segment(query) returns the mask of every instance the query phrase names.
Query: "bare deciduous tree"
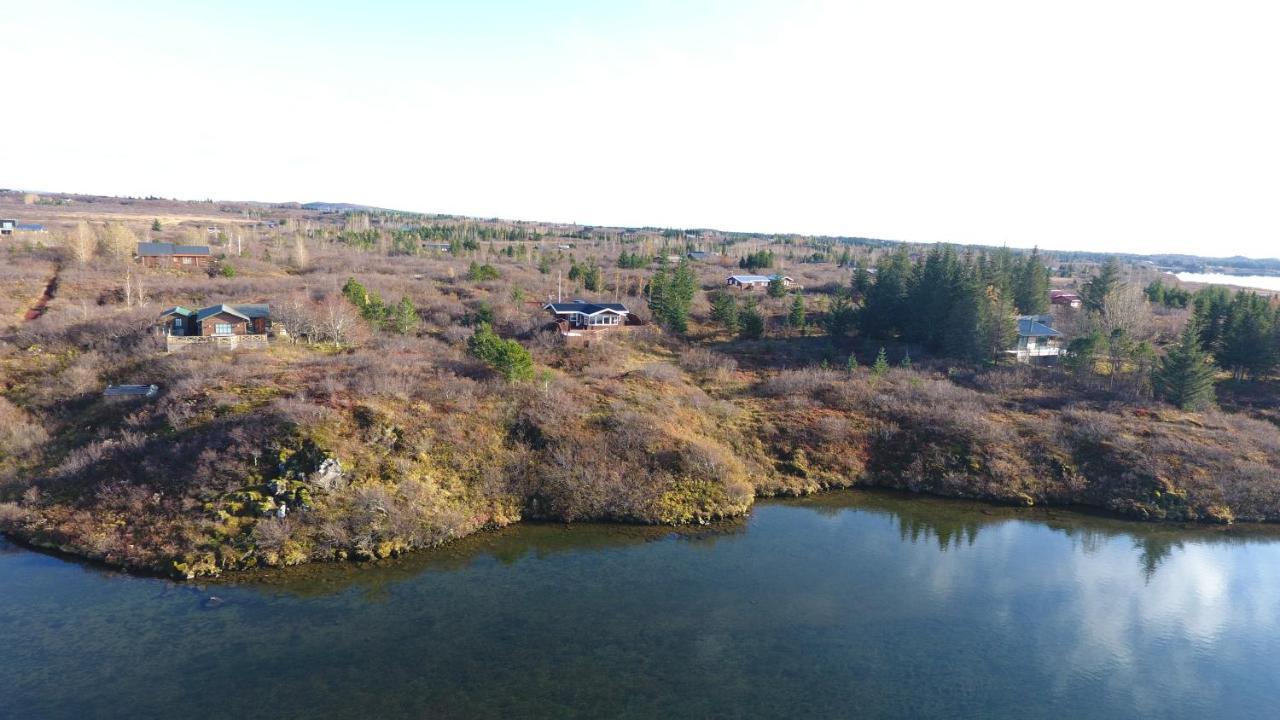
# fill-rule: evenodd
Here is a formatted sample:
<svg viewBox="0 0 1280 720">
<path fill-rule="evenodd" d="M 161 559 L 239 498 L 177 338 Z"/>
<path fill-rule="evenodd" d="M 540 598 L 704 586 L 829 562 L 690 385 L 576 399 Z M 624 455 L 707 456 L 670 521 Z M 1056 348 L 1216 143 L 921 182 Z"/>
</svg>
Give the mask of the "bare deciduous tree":
<svg viewBox="0 0 1280 720">
<path fill-rule="evenodd" d="M 102 234 L 101 243 L 104 253 L 117 259 L 127 259 L 131 257 L 137 246 L 137 236 L 123 224 L 114 222 L 107 224 Z"/>
<path fill-rule="evenodd" d="M 93 231 L 87 222 L 80 220 L 74 230 L 65 236 L 65 245 L 71 259 L 78 263 L 85 263 L 92 259 L 95 253 L 97 242 Z"/>
<path fill-rule="evenodd" d="M 299 234 L 295 236 L 291 259 L 293 266 L 297 269 L 301 270 L 306 268 L 310 259 L 310 254 L 303 236 Z"/>
<path fill-rule="evenodd" d="M 317 319 L 318 339 L 332 343 L 336 346 L 350 345 L 358 337 L 361 326 L 361 320 L 354 307 L 339 294 L 331 294 L 319 303 Z"/>
</svg>

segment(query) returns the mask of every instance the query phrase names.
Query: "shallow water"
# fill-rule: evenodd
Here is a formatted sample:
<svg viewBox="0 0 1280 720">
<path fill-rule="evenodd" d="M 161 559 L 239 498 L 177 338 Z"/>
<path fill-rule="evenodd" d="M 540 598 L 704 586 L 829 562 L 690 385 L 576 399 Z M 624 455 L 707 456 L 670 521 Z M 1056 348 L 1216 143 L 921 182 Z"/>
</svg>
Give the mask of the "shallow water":
<svg viewBox="0 0 1280 720">
<path fill-rule="evenodd" d="M 747 520 L 702 532 L 592 525 L 524 525 L 379 566 L 328 566 L 242 577 L 242 583 L 195 586 L 131 577 L 0 544 L 0 718 L 159 718 L 836 717 L 1131 718 L 1274 717 L 1280 695 L 1280 540 L 1256 530 L 1186 531 L 1057 512 L 1009 510 L 951 501 L 849 492 L 759 505 Z"/>
</svg>

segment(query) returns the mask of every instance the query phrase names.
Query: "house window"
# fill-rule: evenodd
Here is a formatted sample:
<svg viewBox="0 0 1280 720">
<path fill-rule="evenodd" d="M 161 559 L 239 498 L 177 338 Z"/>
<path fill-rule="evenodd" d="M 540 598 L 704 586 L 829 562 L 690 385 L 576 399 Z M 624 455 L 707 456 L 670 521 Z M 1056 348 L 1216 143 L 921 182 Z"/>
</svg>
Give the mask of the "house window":
<svg viewBox="0 0 1280 720">
<path fill-rule="evenodd" d="M 215 335 L 232 335 L 232 325 L 229 323 L 216 323 L 215 328 Z"/>
<path fill-rule="evenodd" d="M 188 257 L 183 257 L 182 260 L 182 264 L 187 265 L 191 264 L 192 260 L 192 258 Z"/>
</svg>

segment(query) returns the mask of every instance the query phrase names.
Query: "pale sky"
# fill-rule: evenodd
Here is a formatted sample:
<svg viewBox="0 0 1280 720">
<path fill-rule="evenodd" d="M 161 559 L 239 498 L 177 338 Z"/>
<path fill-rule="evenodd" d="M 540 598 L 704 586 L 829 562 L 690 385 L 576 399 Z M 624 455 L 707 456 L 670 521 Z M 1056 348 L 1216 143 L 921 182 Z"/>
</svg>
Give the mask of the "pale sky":
<svg viewBox="0 0 1280 720">
<path fill-rule="evenodd" d="M 921 2 L 685 1 L 229 2 L 205 3 L 0 0 L 0 56 L 6 60 L 0 108 L 0 187 L 109 194 L 277 201 L 341 201 L 420 211 L 608 225 L 651 225 L 1125 251 L 1280 257 L 1280 3 L 1236 1 Z"/>
</svg>

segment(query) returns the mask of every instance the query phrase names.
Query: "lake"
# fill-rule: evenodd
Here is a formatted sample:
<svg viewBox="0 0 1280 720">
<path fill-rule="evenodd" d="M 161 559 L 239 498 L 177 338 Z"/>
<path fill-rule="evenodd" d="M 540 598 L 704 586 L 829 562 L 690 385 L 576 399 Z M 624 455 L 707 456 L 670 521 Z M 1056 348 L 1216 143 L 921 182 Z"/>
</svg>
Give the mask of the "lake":
<svg viewBox="0 0 1280 720">
<path fill-rule="evenodd" d="M 0 718 L 843 718 L 1132 718 L 1275 717 L 1280 696 L 1280 540 L 1263 528 L 1184 530 L 1054 511 L 999 508 L 963 502 L 875 493 L 840 492 L 799 500 L 760 503 L 744 521 L 694 530 L 593 525 L 523 525 L 465 540 L 448 548 L 371 566 L 334 565 L 238 576 L 234 583 L 195 585 L 128 576 L 0 543 Z"/>
<path fill-rule="evenodd" d="M 1196 283 L 1224 285 L 1228 285 L 1276 291 L 1280 291 L 1280 276 L 1233 275 L 1210 273 L 1211 274 L 1199 273 L 1180 272 L 1175 275 L 1181 281 Z"/>
</svg>

